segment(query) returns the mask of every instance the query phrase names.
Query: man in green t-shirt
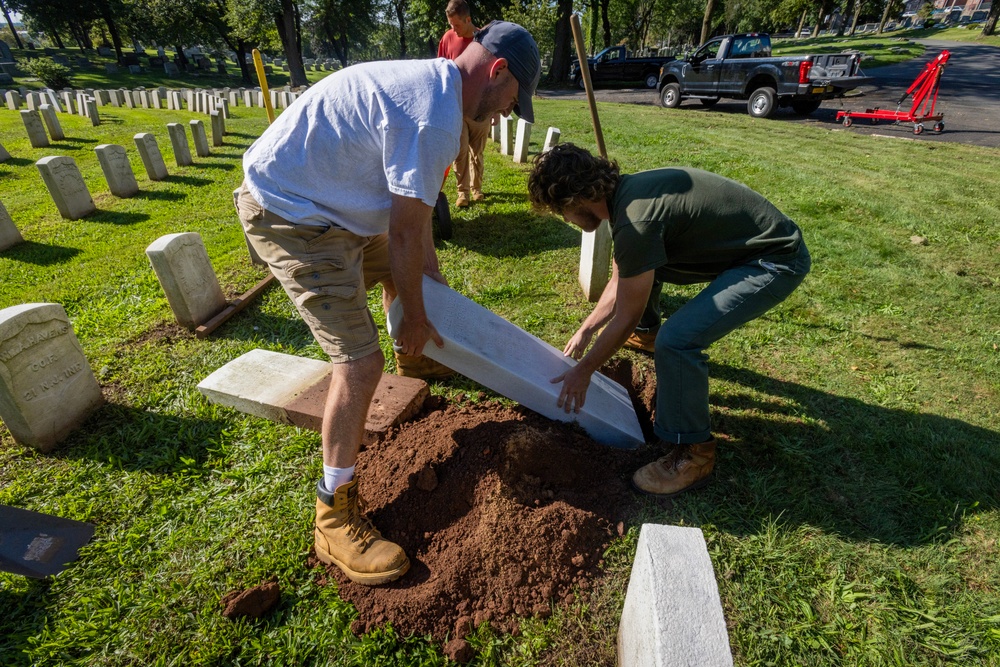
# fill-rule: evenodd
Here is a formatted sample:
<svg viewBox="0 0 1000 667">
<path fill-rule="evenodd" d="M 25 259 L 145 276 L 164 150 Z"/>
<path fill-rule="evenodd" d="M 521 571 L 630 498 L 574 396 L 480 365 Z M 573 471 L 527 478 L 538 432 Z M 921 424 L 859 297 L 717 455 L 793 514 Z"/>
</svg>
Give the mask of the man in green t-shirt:
<svg viewBox="0 0 1000 667">
<path fill-rule="evenodd" d="M 595 231 L 604 219 L 610 221 L 614 250 L 612 277 L 594 309 L 564 348 L 564 353 L 580 363 L 551 382 L 563 383 L 557 404 L 569 412 L 582 408 L 592 375 L 625 343 L 654 353 L 657 387 L 654 430 L 669 453 L 635 472 L 632 483 L 642 492 L 668 497 L 705 485 L 714 467 L 716 442 L 710 429 L 707 348 L 728 333 L 768 311 L 792 293 L 810 270 L 810 257 L 798 227 L 760 194 L 728 178 L 693 168 L 666 168 L 622 176 L 617 165 L 571 144 L 560 144 L 536 158 L 527 184 L 533 205 L 551 212 L 586 231 Z M 659 284 L 708 283 L 706 287 L 659 326 Z M 637 330 L 641 319 L 647 330 Z M 592 338 L 603 327 L 588 352 Z"/>
</svg>

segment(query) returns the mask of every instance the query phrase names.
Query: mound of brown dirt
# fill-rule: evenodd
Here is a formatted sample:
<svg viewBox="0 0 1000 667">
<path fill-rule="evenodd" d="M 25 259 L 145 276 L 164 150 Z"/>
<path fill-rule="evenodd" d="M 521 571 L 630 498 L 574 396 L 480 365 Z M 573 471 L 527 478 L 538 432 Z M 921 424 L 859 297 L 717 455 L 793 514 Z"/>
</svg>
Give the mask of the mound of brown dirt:
<svg viewBox="0 0 1000 667">
<path fill-rule="evenodd" d="M 361 454 L 357 468 L 361 493 L 368 505 L 371 518 L 384 535 L 402 545 L 411 559 L 411 570 L 398 581 L 383 587 L 365 587 L 349 581 L 335 566 L 326 571 L 339 582 L 341 596 L 355 605 L 360 615 L 353 628 L 358 634 L 388 622 L 403 636 L 429 634 L 440 641 L 461 639 L 483 621 L 508 632 L 517 630 L 519 617 L 548 616 L 553 606 L 573 603 L 575 591 L 585 594 L 601 575 L 602 554 L 611 540 L 622 532 L 621 523 L 637 501 L 627 482 L 633 470 L 650 456 L 597 445 L 577 427 L 552 421 L 524 409 L 510 409 L 493 402 L 472 405 L 451 405 L 400 427 Z M 453 641 L 455 652 L 467 653 Z M 623 377 L 633 371 L 619 368 Z M 321 564 L 312 556 L 311 565 Z"/>
</svg>

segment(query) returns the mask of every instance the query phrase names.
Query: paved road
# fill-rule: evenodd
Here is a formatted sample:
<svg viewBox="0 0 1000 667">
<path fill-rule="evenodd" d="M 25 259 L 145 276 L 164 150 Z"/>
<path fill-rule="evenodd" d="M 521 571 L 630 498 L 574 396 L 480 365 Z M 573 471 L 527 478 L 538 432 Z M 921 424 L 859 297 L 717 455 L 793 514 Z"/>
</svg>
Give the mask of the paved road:
<svg viewBox="0 0 1000 667">
<path fill-rule="evenodd" d="M 861 87 L 859 96 L 825 102 L 818 111 L 806 118 L 796 117 L 790 110 L 782 109 L 774 117 L 786 122 L 808 123 L 828 127 L 833 130 L 882 135 L 922 141 L 949 141 L 991 147 L 1000 147 L 1000 48 L 957 42 L 919 40 L 927 46 L 925 55 L 901 64 L 865 71 L 876 78 L 876 85 Z M 925 124 L 925 132 L 917 137 L 912 133 L 912 124 L 895 125 L 890 122 L 871 123 L 867 120 L 857 119 L 849 130 L 836 121 L 836 112 L 841 109 L 861 111 L 874 107 L 895 111 L 899 99 L 926 64 L 944 49 L 950 50 L 950 58 L 942 77 L 936 112 L 944 114 L 945 131 L 938 136 L 930 131 L 932 123 Z M 604 101 L 654 105 L 656 101 L 655 91 L 643 89 L 598 89 L 597 100 Z M 698 101 L 684 101 L 681 109 L 694 113 L 746 113 L 746 102 L 724 99 L 710 111 L 703 109 Z M 540 90 L 538 96 L 556 98 L 583 98 L 582 90 Z M 913 99 L 908 97 L 902 109 L 908 109 Z"/>
</svg>

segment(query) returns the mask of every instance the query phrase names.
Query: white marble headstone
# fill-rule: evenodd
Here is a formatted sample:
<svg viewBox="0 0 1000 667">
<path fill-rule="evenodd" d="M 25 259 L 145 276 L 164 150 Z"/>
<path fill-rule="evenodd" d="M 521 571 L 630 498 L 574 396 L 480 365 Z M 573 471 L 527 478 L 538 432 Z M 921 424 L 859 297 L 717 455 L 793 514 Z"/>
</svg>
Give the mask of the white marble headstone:
<svg viewBox="0 0 1000 667">
<path fill-rule="evenodd" d="M 7 249 L 22 242 L 23 238 L 10 216 L 3 204 L 0 201 L 0 252 Z"/>
<path fill-rule="evenodd" d="M 166 167 L 154 135 L 150 133 L 139 133 L 133 136 L 135 142 L 148 177 L 150 180 L 157 181 L 165 179 L 168 175 Z"/>
<path fill-rule="evenodd" d="M 21 110 L 20 113 L 30 144 L 34 148 L 48 147 L 49 141 L 40 113 L 35 110 Z"/>
<path fill-rule="evenodd" d="M 193 164 L 186 132 L 183 125 L 179 123 L 168 123 L 167 128 L 175 159 L 176 166 L 185 166 Z"/>
<path fill-rule="evenodd" d="M 95 147 L 99 162 L 112 194 L 118 197 L 130 197 L 138 193 L 139 188 L 126 152 L 125 148 L 119 145 L 102 144 Z"/>
<path fill-rule="evenodd" d="M 46 452 L 51 450 L 86 419 L 103 401 L 100 388 L 61 304 L 42 303 L 14 306 L 0 310 L 0 416 L 16 441 Z"/>
<path fill-rule="evenodd" d="M 70 156 L 48 156 L 37 161 L 36 165 L 48 190 L 62 217 L 72 220 L 77 220 L 95 211 L 96 207 L 87 187 L 75 162 Z"/>
<path fill-rule="evenodd" d="M 203 324 L 221 311 L 227 304 L 200 235 L 194 232 L 163 235 L 147 247 L 146 253 L 163 289 L 178 323 L 191 329 Z"/>
<path fill-rule="evenodd" d="M 513 160 L 516 163 L 527 163 L 529 150 L 531 133 L 533 124 L 523 119 L 519 119 L 517 123 L 517 129 L 515 146 Z"/>
<path fill-rule="evenodd" d="M 512 155 L 513 149 L 514 136 L 513 117 L 509 116 L 500 116 L 500 149 L 502 155 Z"/>
<path fill-rule="evenodd" d="M 197 155 L 200 157 L 206 157 L 210 155 L 210 150 L 204 124 L 201 120 L 191 120 L 189 123 Z"/>
<path fill-rule="evenodd" d="M 560 130 L 555 127 L 549 127 L 543 147 L 542 152 L 544 153 L 550 150 L 559 143 L 560 137 Z"/>
<path fill-rule="evenodd" d="M 439 348 L 431 341 L 425 346 L 423 354 L 551 419 L 565 422 L 577 421 L 595 441 L 619 448 L 636 448 L 645 441 L 629 394 L 622 386 L 599 373 L 594 373 L 584 407 L 579 414 L 568 414 L 556 404 L 562 385 L 549 382 L 578 363 L 555 348 L 453 290 L 425 276 L 423 280 L 423 293 L 427 317 L 445 341 L 444 348 Z M 397 298 L 391 306 L 387 318 L 390 335 L 394 335 L 402 319 L 402 309 Z"/>
<path fill-rule="evenodd" d="M 57 141 L 65 139 L 65 135 L 62 129 L 56 113 L 56 109 L 50 104 L 41 104 L 39 107 L 40 114 L 45 124 L 52 139 Z"/>
</svg>

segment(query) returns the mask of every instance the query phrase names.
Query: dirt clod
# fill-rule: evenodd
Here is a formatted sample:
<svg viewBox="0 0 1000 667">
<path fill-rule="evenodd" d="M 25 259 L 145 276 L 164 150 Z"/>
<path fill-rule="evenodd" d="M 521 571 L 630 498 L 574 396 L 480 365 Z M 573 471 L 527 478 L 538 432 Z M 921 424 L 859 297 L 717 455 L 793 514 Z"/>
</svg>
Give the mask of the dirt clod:
<svg viewBox="0 0 1000 667">
<path fill-rule="evenodd" d="M 462 664 L 469 662 L 474 657 L 475 652 L 471 645 L 463 639 L 456 638 L 448 642 L 443 648 L 443 652 L 448 658 L 457 663 Z"/>
<path fill-rule="evenodd" d="M 224 596 L 219 602 L 224 608 L 222 615 L 229 619 L 244 617 L 256 619 L 260 618 L 271 610 L 280 598 L 280 586 L 275 582 L 268 582 L 249 589 L 232 591 Z"/>
</svg>

